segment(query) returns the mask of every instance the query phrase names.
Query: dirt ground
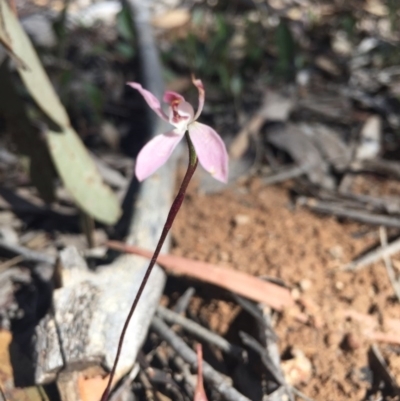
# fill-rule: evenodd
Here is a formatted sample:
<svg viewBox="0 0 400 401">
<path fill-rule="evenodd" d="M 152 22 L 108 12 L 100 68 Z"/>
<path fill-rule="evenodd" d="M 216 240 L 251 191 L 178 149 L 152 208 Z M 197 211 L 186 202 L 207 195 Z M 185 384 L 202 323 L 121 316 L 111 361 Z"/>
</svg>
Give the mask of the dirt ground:
<svg viewBox="0 0 400 401">
<path fill-rule="evenodd" d="M 173 228 L 174 254 L 226 266 L 258 276 L 280 279 L 292 289 L 293 296 L 303 296 L 311 302 L 318 324 L 307 324 L 301 323 L 283 314 L 279 314 L 275 327 L 282 356 L 291 349 L 301 350 L 312 363 L 312 375 L 296 386 L 308 396 L 317 400 L 362 400 L 371 384 L 368 380 L 368 350 L 373 341 L 363 334 L 364 322 L 343 317 L 343 311 L 351 310 L 374 317 L 381 324 L 380 330 L 384 331 L 384 319 L 400 317 L 400 308 L 394 297 L 384 264 L 380 262 L 356 272 L 341 272 L 341 267 L 380 242 L 378 228 L 347 222 L 339 222 L 336 218 L 316 215 L 303 208 L 295 206 L 289 197 L 288 186 L 265 186 L 260 178 L 253 178 L 240 185 L 214 195 L 203 195 L 193 183 Z M 210 328 L 222 334 L 226 333 L 230 324 L 238 312 L 238 307 L 225 301 L 199 302 L 193 301 L 192 307 L 209 323 Z M 400 348 L 386 344 L 378 344 L 395 376 L 400 377 Z M 395 268 L 399 273 L 400 261 L 399 257 L 391 259 Z"/>
</svg>

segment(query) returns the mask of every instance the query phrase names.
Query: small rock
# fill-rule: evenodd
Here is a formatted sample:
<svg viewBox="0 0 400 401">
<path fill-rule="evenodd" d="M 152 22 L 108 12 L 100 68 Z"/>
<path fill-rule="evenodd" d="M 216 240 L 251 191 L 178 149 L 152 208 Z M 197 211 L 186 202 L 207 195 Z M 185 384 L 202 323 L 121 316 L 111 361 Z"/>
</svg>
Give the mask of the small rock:
<svg viewBox="0 0 400 401">
<path fill-rule="evenodd" d="M 102 138 L 112 150 L 117 151 L 119 148 L 120 140 L 120 136 L 119 132 L 115 126 L 109 122 L 106 121 L 101 125 L 100 130 L 100 135 Z"/>
<path fill-rule="evenodd" d="M 292 351 L 293 359 L 282 361 L 281 366 L 286 379 L 287 383 L 293 386 L 298 385 L 302 383 L 306 383 L 310 380 L 312 373 L 312 365 L 310 361 L 304 354 L 300 349 L 293 349 Z"/>
<path fill-rule="evenodd" d="M 111 26 L 115 25 L 116 21 L 117 14 L 121 11 L 122 5 L 119 1 L 113 0 L 107 0 L 105 1 L 101 1 L 84 8 L 75 13 L 70 13 L 69 17 L 74 24 L 81 25 L 88 28 L 92 27 L 95 23 L 100 22 L 107 26 Z"/>
<path fill-rule="evenodd" d="M 371 115 L 367 120 L 362 128 L 360 135 L 360 144 L 357 149 L 356 154 L 356 158 L 360 160 L 374 159 L 380 154 L 381 150 L 382 123 L 380 115 Z"/>
<path fill-rule="evenodd" d="M 235 225 L 244 225 L 248 223 L 249 223 L 250 219 L 251 218 L 247 215 L 239 214 L 234 217 L 234 221 Z"/>
<path fill-rule="evenodd" d="M 15 230 L 9 227 L 0 227 L 0 238 L 6 242 L 12 244 L 17 245 L 19 242 L 18 235 Z"/>
<path fill-rule="evenodd" d="M 303 69 L 298 72 L 296 76 L 296 81 L 297 85 L 302 86 L 300 87 L 305 87 L 309 85 L 311 80 L 311 73 L 309 70 L 305 69 Z"/>
<path fill-rule="evenodd" d="M 339 333 L 335 332 L 329 332 L 325 337 L 325 342 L 328 347 L 337 347 L 340 343 L 342 338 L 341 337 Z"/>
<path fill-rule="evenodd" d="M 283 122 L 287 121 L 292 110 L 294 104 L 292 99 L 278 92 L 268 91 L 264 103 L 262 114 L 264 118 L 273 121 L 279 121 Z"/>
<path fill-rule="evenodd" d="M 338 259 L 340 260 L 343 256 L 343 248 L 339 245 L 332 247 L 329 250 L 330 253 L 334 259 Z"/>
<path fill-rule="evenodd" d="M 228 253 L 224 251 L 220 251 L 219 253 L 219 257 L 220 261 L 225 262 L 229 261 L 229 255 Z"/>
<path fill-rule="evenodd" d="M 361 343 L 359 339 L 354 333 L 350 332 L 345 334 L 341 343 L 341 348 L 346 351 L 353 351 L 357 349 L 361 346 Z"/>
<path fill-rule="evenodd" d="M 343 290 L 344 286 L 344 283 L 340 281 L 337 281 L 335 284 L 335 288 L 339 291 Z"/>
<path fill-rule="evenodd" d="M 333 36 L 332 41 L 332 48 L 334 51 L 336 53 L 343 56 L 348 56 L 352 54 L 353 48 L 350 40 L 347 33 L 343 31 L 339 31 Z"/>
<path fill-rule="evenodd" d="M 300 298 L 301 294 L 299 289 L 297 288 L 293 288 L 291 291 L 292 298 L 295 300 L 298 300 Z"/>
<path fill-rule="evenodd" d="M 302 279 L 299 284 L 300 289 L 304 292 L 308 290 L 312 287 L 312 283 L 311 280 L 307 279 Z"/>
</svg>

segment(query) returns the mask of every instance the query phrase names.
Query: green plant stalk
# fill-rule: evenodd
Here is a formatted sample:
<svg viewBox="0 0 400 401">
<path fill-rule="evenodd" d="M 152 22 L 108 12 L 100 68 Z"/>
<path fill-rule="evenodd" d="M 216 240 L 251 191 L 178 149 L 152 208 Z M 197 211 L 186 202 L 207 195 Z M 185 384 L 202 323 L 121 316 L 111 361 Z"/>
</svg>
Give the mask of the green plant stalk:
<svg viewBox="0 0 400 401">
<path fill-rule="evenodd" d="M 114 362 L 108 381 L 106 388 L 103 393 L 101 401 L 107 401 L 115 374 L 117 365 L 119 360 L 125 335 L 130 322 L 155 264 L 168 233 L 183 202 L 188 185 L 196 169 L 198 163 L 198 159 L 193 145 L 188 132 L 186 132 L 185 135 L 187 141 L 189 154 L 189 161 L 187 170 L 180 187 L 177 195 L 172 204 L 165 224 L 153 255 L 139 288 L 130 310 L 126 319 L 119 339 L 116 356 Z"/>
</svg>

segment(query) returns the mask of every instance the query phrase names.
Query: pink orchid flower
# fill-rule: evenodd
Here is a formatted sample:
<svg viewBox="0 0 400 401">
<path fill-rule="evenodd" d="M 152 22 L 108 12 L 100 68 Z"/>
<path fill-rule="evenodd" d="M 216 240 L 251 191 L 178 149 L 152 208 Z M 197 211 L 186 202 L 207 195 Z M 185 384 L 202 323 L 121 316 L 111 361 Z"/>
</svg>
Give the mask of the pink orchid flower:
<svg viewBox="0 0 400 401">
<path fill-rule="evenodd" d="M 156 136 L 145 145 L 139 153 L 136 162 L 135 174 L 139 181 L 142 181 L 151 175 L 166 162 L 179 142 L 184 136 L 185 132 L 188 131 L 200 163 L 214 178 L 225 183 L 228 177 L 228 156 L 224 142 L 218 134 L 209 126 L 196 121 L 201 113 L 204 105 L 205 91 L 201 80 L 197 79 L 193 79 L 193 84 L 198 88 L 199 94 L 199 104 L 196 115 L 191 104 L 185 101 L 184 97 L 172 91 L 166 91 L 163 98 L 164 102 L 169 104 L 168 114 L 165 113 L 161 107 L 159 100 L 150 92 L 143 88 L 139 83 L 133 82 L 127 83 L 133 88 L 138 90 L 148 104 L 156 113 L 160 117 L 175 127 L 173 130 Z"/>
</svg>

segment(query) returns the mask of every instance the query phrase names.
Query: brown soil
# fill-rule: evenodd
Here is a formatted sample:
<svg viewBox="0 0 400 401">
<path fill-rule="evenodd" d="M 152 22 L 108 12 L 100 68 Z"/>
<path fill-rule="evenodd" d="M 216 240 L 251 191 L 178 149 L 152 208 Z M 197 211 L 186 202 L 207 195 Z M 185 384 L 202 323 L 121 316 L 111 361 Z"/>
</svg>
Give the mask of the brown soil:
<svg viewBox="0 0 400 401">
<path fill-rule="evenodd" d="M 266 276 L 280 279 L 293 290 L 294 295 L 302 295 L 313 303 L 317 319 L 321 325 L 303 324 L 283 314 L 279 316 L 275 328 L 278 336 L 281 352 L 293 348 L 301 350 L 312 363 L 312 376 L 297 387 L 307 395 L 317 400 L 361 400 L 370 384 L 362 376 L 361 369 L 368 366 L 367 355 L 371 342 L 361 332 L 360 322 L 343 318 L 342 311 L 352 309 L 364 314 L 370 314 L 382 323 L 386 317 L 400 317 L 400 309 L 393 296 L 393 291 L 382 262 L 353 273 L 340 271 L 341 267 L 379 242 L 378 229 L 354 223 L 340 223 L 334 217 L 318 216 L 304 209 L 292 206 L 285 187 L 265 187 L 260 179 L 255 178 L 244 184 L 215 195 L 205 195 L 198 192 L 193 184 L 173 228 L 174 254 L 226 266 L 258 276 Z M 206 304 L 194 300 L 192 307 L 209 323 L 211 329 L 224 335 L 239 309 L 228 302 L 215 300 Z M 400 375 L 400 357 L 385 345 L 380 345 L 387 359 L 393 374 Z M 392 258 L 395 268 L 400 267 L 400 259 Z"/>
</svg>

